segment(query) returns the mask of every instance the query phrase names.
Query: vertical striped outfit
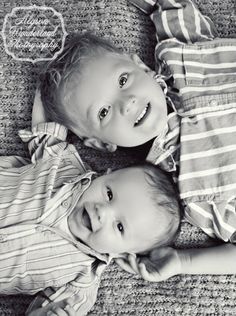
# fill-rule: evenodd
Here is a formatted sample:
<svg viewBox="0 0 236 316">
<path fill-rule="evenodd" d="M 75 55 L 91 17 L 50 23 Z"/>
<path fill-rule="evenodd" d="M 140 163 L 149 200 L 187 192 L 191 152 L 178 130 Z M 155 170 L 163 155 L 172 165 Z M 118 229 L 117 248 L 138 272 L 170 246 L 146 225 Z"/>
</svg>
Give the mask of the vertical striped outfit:
<svg viewBox="0 0 236 316">
<path fill-rule="evenodd" d="M 98 253 L 76 240 L 69 231 L 67 219 L 83 193 L 90 185 L 93 172 L 86 170 L 75 147 L 65 141 L 67 134 L 66 128 L 56 123 L 37 124 L 31 131 L 20 131 L 20 138 L 28 143 L 32 161 L 18 157 L 0 157 L 0 294 L 6 294 L 27 293 L 32 294 L 45 290 L 44 295 L 50 299 L 43 299 L 39 298 L 32 304 L 31 309 L 48 304 L 49 300 L 57 302 L 70 297 L 77 296 L 74 307 L 80 315 L 84 315 L 93 305 L 95 301 L 99 282 L 99 276 L 108 263 L 108 257 Z"/>
<path fill-rule="evenodd" d="M 210 236 L 219 238 L 225 241 L 236 242 L 236 236 L 236 81 L 236 39 L 224 38 L 226 39 L 217 38 L 216 32 L 210 19 L 203 16 L 190 0 L 161 0 L 157 2 L 152 0 L 131 0 L 131 2 L 145 12 L 151 14 L 151 18 L 155 25 L 157 41 L 155 56 L 157 64 L 157 73 L 162 74 L 168 78 L 169 85 L 167 95 L 167 102 L 171 109 L 166 128 L 154 141 L 147 159 L 173 174 L 178 186 L 186 217 L 191 223 L 198 226 Z"/>
</svg>

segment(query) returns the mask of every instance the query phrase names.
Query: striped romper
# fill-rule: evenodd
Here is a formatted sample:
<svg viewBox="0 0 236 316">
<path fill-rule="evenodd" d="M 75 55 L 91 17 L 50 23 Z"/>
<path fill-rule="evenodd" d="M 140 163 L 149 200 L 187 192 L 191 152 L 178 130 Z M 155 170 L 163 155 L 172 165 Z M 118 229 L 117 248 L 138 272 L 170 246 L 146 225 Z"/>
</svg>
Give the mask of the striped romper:
<svg viewBox="0 0 236 316">
<path fill-rule="evenodd" d="M 67 218 L 86 188 L 90 185 L 93 172 L 86 170 L 77 151 L 73 145 L 66 142 L 67 131 L 65 127 L 53 122 L 39 124 L 30 131 L 20 131 L 20 135 L 23 141 L 28 142 L 29 149 L 31 154 L 31 161 L 17 156 L 0 157 L 0 294 L 16 294 L 23 293 L 32 294 L 41 293 L 31 305 L 28 311 L 47 305 L 50 301 L 59 302 L 67 298 L 74 297 L 76 302 L 73 307 L 80 315 L 84 315 L 95 303 L 101 272 L 107 266 L 108 256 L 100 254 L 75 239 L 68 229 Z"/>
</svg>

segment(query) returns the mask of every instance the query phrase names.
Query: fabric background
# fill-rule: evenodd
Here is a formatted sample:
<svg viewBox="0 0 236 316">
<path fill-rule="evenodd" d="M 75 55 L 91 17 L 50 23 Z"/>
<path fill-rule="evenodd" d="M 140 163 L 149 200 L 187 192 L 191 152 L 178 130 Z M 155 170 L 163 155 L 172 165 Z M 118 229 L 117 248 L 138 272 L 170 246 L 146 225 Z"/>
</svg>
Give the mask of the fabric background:
<svg viewBox="0 0 236 316">
<path fill-rule="evenodd" d="M 178 276 L 161 283 L 148 283 L 136 276 L 132 276 L 124 272 L 114 264 L 111 264 L 103 275 L 96 304 L 89 315 L 141 315 L 179 316 L 186 315 L 236 315 L 236 276 Z M 4 18 L 14 7 L 33 4 L 51 6 L 63 15 L 66 31 L 70 33 L 76 30 L 80 31 L 88 29 L 109 39 L 127 52 L 137 52 L 149 66 L 154 66 L 153 55 L 155 44 L 154 28 L 149 18 L 135 8 L 127 4 L 127 0 L 71 0 L 52 1 L 26 0 L 2 0 L 0 6 L 0 24 L 2 28 Z M 32 103 L 38 74 L 42 66 L 41 62 L 35 64 L 15 60 L 4 51 L 2 36 L 0 39 L 0 142 L 0 155 L 18 155 L 27 157 L 27 151 L 17 135 L 19 129 L 30 127 Z M 201 11 L 214 21 L 221 37 L 236 37 L 236 0 L 195 0 Z M 127 165 L 139 159 L 133 154 L 122 149 L 113 154 L 103 154 L 85 147 L 72 135 L 70 140 L 75 142 L 84 160 L 90 164 L 96 171 L 103 171 L 108 167 L 115 168 Z M 184 222 L 176 244 L 179 247 L 196 247 L 210 245 L 214 242 L 196 228 Z M 24 295 L 16 296 L 0 296 L 0 315 L 23 315 L 32 298 Z"/>
</svg>

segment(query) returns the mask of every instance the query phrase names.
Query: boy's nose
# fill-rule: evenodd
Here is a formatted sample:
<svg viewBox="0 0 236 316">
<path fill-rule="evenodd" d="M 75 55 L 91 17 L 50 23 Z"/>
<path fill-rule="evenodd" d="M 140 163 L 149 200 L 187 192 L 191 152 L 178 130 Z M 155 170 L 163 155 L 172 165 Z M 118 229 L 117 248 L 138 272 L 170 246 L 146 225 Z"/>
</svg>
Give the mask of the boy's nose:
<svg viewBox="0 0 236 316">
<path fill-rule="evenodd" d="M 120 106 L 120 111 L 122 115 L 128 115 L 129 113 L 132 109 L 136 103 L 136 98 L 134 96 L 130 96 L 132 97 L 125 98 L 121 101 Z"/>
</svg>

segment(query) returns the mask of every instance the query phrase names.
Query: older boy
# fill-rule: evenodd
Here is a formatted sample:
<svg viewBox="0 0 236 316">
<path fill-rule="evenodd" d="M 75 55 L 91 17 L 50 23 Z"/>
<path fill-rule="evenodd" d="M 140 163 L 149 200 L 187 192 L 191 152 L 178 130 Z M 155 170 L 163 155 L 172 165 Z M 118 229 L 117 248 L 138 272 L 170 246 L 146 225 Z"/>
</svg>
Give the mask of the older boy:
<svg viewBox="0 0 236 316">
<path fill-rule="evenodd" d="M 29 310 L 30 315 L 65 315 L 84 315 L 94 304 L 101 273 L 112 258 L 128 253 L 142 252 L 156 245 L 168 244 L 173 240 L 179 225 L 179 207 L 174 188 L 165 173 L 148 164 L 119 170 L 99 177 L 93 172 L 86 170 L 75 147 L 65 141 L 66 129 L 61 125 L 53 123 L 44 123 L 45 119 L 38 95 L 33 110 L 32 131 L 21 131 L 20 135 L 23 141 L 28 142 L 31 155 L 31 162 L 19 157 L 1 157 L 0 162 L 0 208 L 1 212 L 0 223 L 1 240 L 0 283 L 0 292 L 5 294 L 22 293 L 34 294 L 40 292 L 38 297 Z"/>
</svg>

